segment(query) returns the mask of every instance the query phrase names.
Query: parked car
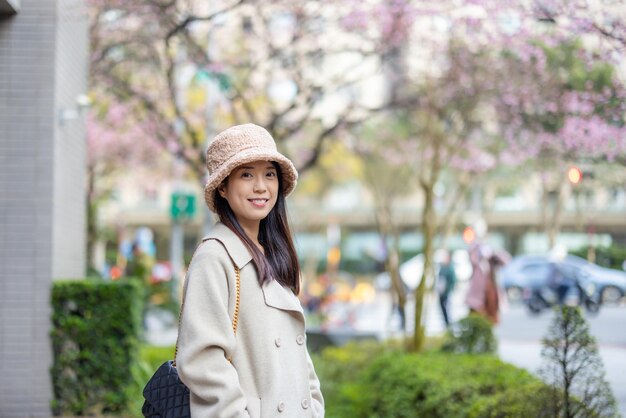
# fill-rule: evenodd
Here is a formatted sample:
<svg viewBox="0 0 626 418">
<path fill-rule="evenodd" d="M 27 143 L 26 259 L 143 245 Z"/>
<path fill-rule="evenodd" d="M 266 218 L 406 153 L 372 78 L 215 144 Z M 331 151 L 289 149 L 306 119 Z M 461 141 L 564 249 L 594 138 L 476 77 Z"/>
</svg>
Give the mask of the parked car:
<svg viewBox="0 0 626 418">
<path fill-rule="evenodd" d="M 626 272 L 605 268 L 589 262 L 579 257 L 569 255 L 560 260 L 555 260 L 547 255 L 522 255 L 513 258 L 511 262 L 500 271 L 500 280 L 510 300 L 518 301 L 522 299 L 524 289 L 537 289 L 546 287 L 550 272 L 550 263 L 556 261 L 577 270 L 582 274 L 588 275 L 591 283 L 595 285 L 596 291 L 600 296 L 601 303 L 618 303 L 626 294 Z"/>
<path fill-rule="evenodd" d="M 593 314 L 598 314 L 601 305 L 600 296 L 596 286 L 593 282 L 591 276 L 581 267 L 559 261 L 550 261 L 548 265 L 553 277 L 552 279 L 548 278 L 547 284 L 552 281 L 553 286 L 530 287 L 524 288 L 524 301 L 530 313 L 537 314 L 544 310 L 561 303 L 566 303 L 568 296 L 573 295 L 577 298 L 578 305 L 585 308 L 588 313 Z M 559 283 L 562 287 L 558 287 Z"/>
<path fill-rule="evenodd" d="M 400 275 L 407 290 L 414 290 L 418 285 L 423 272 L 424 257 L 421 253 L 403 262 L 400 266 Z M 468 280 L 472 273 L 472 269 L 468 252 L 462 249 L 458 249 L 451 252 L 452 261 L 457 278 L 460 281 Z M 387 290 L 391 288 L 391 280 L 387 271 L 376 275 L 374 282 L 376 288 L 380 290 Z M 439 270 L 439 267 L 443 261 L 444 253 L 440 251 L 435 251 L 434 258 L 434 264 L 435 272 Z"/>
</svg>

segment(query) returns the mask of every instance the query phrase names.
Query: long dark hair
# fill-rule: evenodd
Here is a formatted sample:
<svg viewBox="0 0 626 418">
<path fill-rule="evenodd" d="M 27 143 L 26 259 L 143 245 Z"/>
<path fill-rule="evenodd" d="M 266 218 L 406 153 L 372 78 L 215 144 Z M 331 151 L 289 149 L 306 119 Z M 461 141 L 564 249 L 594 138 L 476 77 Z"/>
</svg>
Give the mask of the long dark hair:
<svg viewBox="0 0 626 418">
<path fill-rule="evenodd" d="M 281 285 L 290 288 L 295 295 L 299 294 L 300 288 L 300 268 L 298 259 L 291 235 L 286 209 L 286 205 L 283 187 L 282 171 L 278 163 L 272 162 L 277 171 L 279 183 L 277 200 L 275 205 L 267 216 L 260 221 L 259 234 L 259 242 L 265 250 L 264 255 L 246 234 L 237 219 L 226 199 L 215 190 L 215 208 L 220 221 L 233 231 L 242 241 L 251 254 L 259 276 L 259 281 L 261 285 L 273 279 L 277 280 Z"/>
</svg>

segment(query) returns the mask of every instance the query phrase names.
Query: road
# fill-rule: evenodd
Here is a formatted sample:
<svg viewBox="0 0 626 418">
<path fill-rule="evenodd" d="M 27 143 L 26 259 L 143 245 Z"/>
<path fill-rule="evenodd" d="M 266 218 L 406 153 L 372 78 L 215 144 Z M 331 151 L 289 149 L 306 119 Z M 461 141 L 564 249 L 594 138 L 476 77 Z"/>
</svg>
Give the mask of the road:
<svg viewBox="0 0 626 418">
<path fill-rule="evenodd" d="M 507 339 L 522 341 L 527 340 L 538 341 L 543 337 L 553 316 L 552 312 L 546 311 L 537 316 L 529 315 L 521 305 L 512 305 L 503 312 L 501 324 L 496 329 L 496 335 L 501 339 Z M 626 348 L 626 306 L 602 306 L 599 314 L 592 316 L 585 313 L 585 317 L 589 325 L 592 334 L 600 345 L 605 345 Z"/>
</svg>

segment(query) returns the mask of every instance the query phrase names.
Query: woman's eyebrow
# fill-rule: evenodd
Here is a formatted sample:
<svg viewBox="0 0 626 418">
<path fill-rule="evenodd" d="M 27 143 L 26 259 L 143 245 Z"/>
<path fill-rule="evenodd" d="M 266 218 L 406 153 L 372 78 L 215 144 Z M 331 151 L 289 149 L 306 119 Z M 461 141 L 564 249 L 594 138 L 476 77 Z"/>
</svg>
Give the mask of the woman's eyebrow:
<svg viewBox="0 0 626 418">
<path fill-rule="evenodd" d="M 251 166 L 241 166 L 237 168 L 243 170 L 243 169 L 247 169 L 251 170 L 255 168 Z M 267 169 L 271 169 L 276 170 L 276 169 L 273 165 L 269 165 L 265 168 Z"/>
</svg>

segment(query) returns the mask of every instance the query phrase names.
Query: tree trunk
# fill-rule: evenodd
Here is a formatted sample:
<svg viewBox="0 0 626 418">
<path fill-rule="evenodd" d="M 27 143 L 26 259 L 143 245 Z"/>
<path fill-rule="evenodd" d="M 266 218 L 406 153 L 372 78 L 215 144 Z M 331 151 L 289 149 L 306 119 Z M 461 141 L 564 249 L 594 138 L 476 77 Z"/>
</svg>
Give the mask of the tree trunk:
<svg viewBox="0 0 626 418">
<path fill-rule="evenodd" d="M 547 174 L 544 173 L 542 181 L 541 219 L 543 230 L 548 240 L 548 245 L 549 249 L 554 249 L 560 230 L 563 205 L 563 194 L 565 186 L 564 182 L 559 180 L 556 184 L 546 178 Z"/>
<path fill-rule="evenodd" d="M 423 348 L 425 340 L 424 326 L 422 324 L 422 316 L 424 305 L 424 300 L 426 293 L 426 282 L 432 268 L 433 246 L 433 242 L 436 225 L 436 215 L 434 209 L 434 197 L 433 182 L 427 184 L 423 183 L 422 188 L 425 198 L 422 216 L 422 229 L 424 240 L 424 246 L 423 250 L 424 258 L 424 266 L 421 279 L 415 291 L 415 319 L 413 343 L 411 348 L 415 351 L 419 351 Z"/>
<path fill-rule="evenodd" d="M 564 183 L 560 183 L 557 189 L 555 199 L 556 197 L 556 201 L 553 210 L 551 220 L 549 227 L 549 231 L 548 235 L 550 248 L 554 248 L 557 239 L 561 228 L 561 224 L 563 208 L 563 195 Z"/>
<path fill-rule="evenodd" d="M 87 190 L 86 195 L 87 203 L 86 201 L 87 212 L 86 216 L 87 230 L 87 270 L 89 271 L 93 266 L 94 248 L 98 238 L 97 215 L 97 199 L 94 198 L 95 194 L 95 173 L 88 168 Z"/>
<path fill-rule="evenodd" d="M 387 248 L 388 256 L 385 264 L 385 268 L 390 276 L 393 291 L 397 301 L 398 301 L 398 309 L 402 319 L 401 324 L 403 333 L 406 332 L 405 310 L 406 302 L 406 296 L 400 274 L 399 273 L 399 253 L 396 242 Z"/>
<path fill-rule="evenodd" d="M 560 183 L 554 190 L 550 190 L 544 187 L 542 199 L 542 220 L 544 232 L 548 239 L 548 245 L 549 249 L 554 249 L 560 230 L 563 207 L 563 193 L 564 185 Z"/>
<path fill-rule="evenodd" d="M 458 219 L 462 211 L 461 208 L 464 207 L 462 203 L 463 198 L 467 195 L 468 187 L 468 183 L 458 179 L 459 184 L 454 193 L 452 198 L 447 204 L 446 211 L 442 217 L 437 220 L 438 226 L 436 234 L 439 238 L 438 243 L 441 248 L 447 248 L 449 245 L 449 241 L 453 234 L 457 226 Z"/>
<path fill-rule="evenodd" d="M 390 277 L 392 287 L 392 291 L 398 303 L 398 308 L 402 317 L 403 332 L 406 332 L 405 323 L 405 316 L 406 296 L 399 272 L 399 239 L 397 229 L 393 223 L 390 206 L 387 202 L 376 205 L 376 213 L 377 227 L 383 243 L 385 250 L 387 256 L 384 263 L 385 269 Z M 392 236 L 392 245 L 388 246 L 388 237 Z"/>
</svg>

